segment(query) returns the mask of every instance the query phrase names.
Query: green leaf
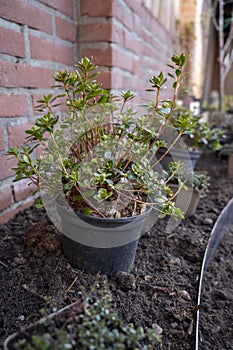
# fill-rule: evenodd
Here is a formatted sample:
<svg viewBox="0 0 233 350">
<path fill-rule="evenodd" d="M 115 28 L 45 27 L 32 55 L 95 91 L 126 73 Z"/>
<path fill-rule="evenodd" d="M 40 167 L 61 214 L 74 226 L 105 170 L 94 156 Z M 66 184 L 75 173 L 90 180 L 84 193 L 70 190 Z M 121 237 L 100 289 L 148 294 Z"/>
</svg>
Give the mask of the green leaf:
<svg viewBox="0 0 233 350">
<path fill-rule="evenodd" d="M 90 215 L 94 212 L 93 211 L 91 208 L 85 208 L 83 212 L 84 212 L 85 215 Z"/>
<path fill-rule="evenodd" d="M 176 79 L 174 75 L 170 73 L 168 73 L 168 77 L 169 76 L 174 79 Z"/>
<path fill-rule="evenodd" d="M 24 154 L 22 157 L 24 161 L 26 164 L 30 164 L 30 160 L 29 156 Z"/>
<path fill-rule="evenodd" d="M 86 191 L 83 193 L 83 196 L 87 198 L 88 198 L 93 196 L 96 192 L 97 191 L 91 189 Z"/>
</svg>

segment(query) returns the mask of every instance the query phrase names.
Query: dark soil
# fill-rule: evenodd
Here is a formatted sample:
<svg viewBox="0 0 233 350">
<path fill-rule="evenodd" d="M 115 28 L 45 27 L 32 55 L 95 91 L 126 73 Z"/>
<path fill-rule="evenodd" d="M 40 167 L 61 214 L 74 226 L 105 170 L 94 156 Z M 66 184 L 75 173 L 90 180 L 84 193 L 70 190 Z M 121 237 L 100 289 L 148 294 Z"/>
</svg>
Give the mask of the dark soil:
<svg viewBox="0 0 233 350">
<path fill-rule="evenodd" d="M 158 221 L 150 232 L 141 237 L 139 244 L 134 268 L 130 274 L 118 274 L 109 281 L 115 307 L 125 323 L 133 323 L 137 326 L 151 326 L 154 322 L 163 328 L 163 343 L 154 348 L 168 350 L 183 350 L 195 349 L 195 329 L 198 280 L 204 252 L 213 226 L 223 208 L 233 196 L 233 178 L 227 177 L 226 160 L 217 160 L 217 158 L 203 157 L 198 164 L 198 169 L 208 169 L 211 179 L 211 187 L 207 197 L 202 198 L 194 215 L 182 221 L 171 234 L 165 234 L 165 220 Z M 51 311 L 55 308 L 60 308 L 77 300 L 80 289 L 89 291 L 97 276 L 92 276 L 72 267 L 62 254 L 60 235 L 49 220 L 44 210 L 31 207 L 18 215 L 8 223 L 0 226 L 0 337 L 1 343 L 10 334 L 41 318 L 42 310 Z M 228 232 L 220 244 L 204 277 L 204 281 L 200 314 L 200 350 L 222 350 L 233 349 L 233 288 L 232 284 L 233 274 L 233 232 Z"/>
</svg>

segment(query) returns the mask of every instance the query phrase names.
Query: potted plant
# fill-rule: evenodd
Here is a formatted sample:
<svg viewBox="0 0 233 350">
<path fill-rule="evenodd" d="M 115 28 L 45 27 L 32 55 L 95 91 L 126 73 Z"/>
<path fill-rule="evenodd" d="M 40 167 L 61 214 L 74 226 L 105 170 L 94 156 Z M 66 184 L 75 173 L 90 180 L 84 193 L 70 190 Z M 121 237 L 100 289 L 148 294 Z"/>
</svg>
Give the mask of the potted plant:
<svg viewBox="0 0 233 350">
<path fill-rule="evenodd" d="M 102 282 L 95 285 L 87 297 L 80 292 L 80 296 L 77 301 L 43 318 L 24 329 L 9 336 L 5 341 L 3 347 L 4 350 L 51 350 L 78 349 L 82 350 L 97 349 L 136 349 L 152 350 L 157 343 L 161 343 L 162 337 L 162 330 L 156 323 L 150 328 L 145 329 L 141 327 L 136 328 L 133 324 L 125 325 L 113 308 L 110 292 L 106 284 Z M 142 342 L 146 343 L 149 345 L 142 345 Z"/>
<path fill-rule="evenodd" d="M 178 147 L 174 147 L 171 154 L 166 157 L 166 162 L 163 163 L 166 170 L 168 170 L 168 164 L 170 161 L 179 159 L 186 164 L 186 169 L 191 167 L 195 168 L 196 162 L 200 157 L 203 151 L 207 149 L 212 151 L 216 151 L 220 150 L 222 146 L 221 141 L 224 136 L 225 131 L 220 128 L 214 127 L 208 122 L 202 120 L 202 116 L 201 114 L 197 116 L 187 108 L 182 106 L 176 106 L 170 120 L 171 125 L 177 129 L 178 131 L 182 130 L 180 124 L 180 120 L 184 120 L 188 122 L 182 135 L 182 139 L 184 143 Z M 160 149 L 160 153 L 164 152 L 164 150 Z M 185 153 L 183 150 L 185 144 Z M 188 148 L 188 154 L 186 153 Z"/>
<path fill-rule="evenodd" d="M 156 167 L 161 159 L 154 161 L 154 157 L 158 149 L 165 144 L 163 136 L 166 127 L 172 117 L 178 89 L 183 78 L 183 72 L 187 55 L 179 54 L 171 56 L 172 65 L 168 65 L 174 70 L 173 95 L 172 100 L 160 100 L 160 94 L 167 80 L 162 72 L 150 79 L 151 88 L 147 90 L 153 94 L 153 99 L 146 104 L 136 107 L 131 103 L 135 95 L 130 91 L 122 92 L 120 96 L 113 96 L 108 90 L 104 90 L 96 80 L 98 73 L 92 59 L 84 58 L 77 63 L 74 71 L 62 70 L 54 77 L 58 94 L 54 96 L 50 94 L 40 99 L 37 108 L 43 115 L 36 120 L 34 126 L 26 131 L 28 144 L 21 148 L 16 147 L 9 149 L 8 154 L 18 158 L 18 165 L 14 169 L 16 173 L 15 181 L 27 178 L 39 188 L 43 204 L 54 224 L 62 230 L 64 254 L 73 265 L 93 274 L 99 272 L 110 275 L 120 270 L 131 271 L 141 229 L 151 210 L 153 210 L 153 217 L 172 215 L 177 218 L 184 216 L 169 198 L 168 176 L 167 172 L 157 172 Z M 187 127 L 189 120 L 185 117 L 178 120 L 177 124 L 180 128 L 178 136 L 173 140 L 169 140 L 168 151 L 172 148 Z M 178 162 L 169 178 L 170 180 L 179 170 L 180 164 Z M 39 157 L 34 156 L 37 151 L 40 150 Z M 63 118 L 60 113 L 61 107 Z"/>
<path fill-rule="evenodd" d="M 196 210 L 200 198 L 205 197 L 208 191 L 210 178 L 205 171 L 195 171 L 191 172 L 190 169 L 184 169 L 179 172 L 179 176 L 175 175 L 171 180 L 169 184 L 171 191 L 171 198 L 175 201 L 175 205 L 179 208 L 184 212 L 186 217 L 188 217 L 194 214 Z M 172 163 L 170 167 L 172 170 Z"/>
</svg>

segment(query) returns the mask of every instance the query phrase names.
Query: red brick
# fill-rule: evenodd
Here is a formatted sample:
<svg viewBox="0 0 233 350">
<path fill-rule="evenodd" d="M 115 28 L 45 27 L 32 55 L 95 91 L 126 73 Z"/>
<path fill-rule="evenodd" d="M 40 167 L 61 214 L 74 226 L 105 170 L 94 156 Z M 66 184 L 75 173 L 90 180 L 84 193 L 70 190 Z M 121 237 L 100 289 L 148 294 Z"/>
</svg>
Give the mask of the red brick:
<svg viewBox="0 0 233 350">
<path fill-rule="evenodd" d="M 138 82 L 138 78 L 135 76 L 127 76 L 123 77 L 123 85 L 125 90 L 134 90 L 135 88 L 137 89 Z M 131 101 L 134 103 L 135 103 L 135 100 Z"/>
<path fill-rule="evenodd" d="M 27 135 L 24 131 L 32 127 L 32 124 L 23 124 L 21 125 L 14 125 L 8 126 L 8 141 L 9 147 L 20 146 L 21 146 L 25 143 Z"/>
<path fill-rule="evenodd" d="M 130 33 L 125 33 L 125 43 L 124 47 L 129 50 L 133 52 L 133 53 L 140 54 L 142 50 L 142 45 L 138 38 L 134 36 Z"/>
<path fill-rule="evenodd" d="M 94 62 L 96 65 L 103 66 L 108 66 L 108 67 L 112 66 L 112 50 L 113 49 L 109 48 L 105 50 L 95 49 L 87 49 L 83 51 L 83 56 L 88 57 L 94 56 Z"/>
<path fill-rule="evenodd" d="M 120 45 L 124 47 L 124 39 L 125 33 L 124 29 L 123 29 L 117 25 L 113 24 L 112 26 L 112 30 L 111 41 Z"/>
<path fill-rule="evenodd" d="M 116 50 L 114 50 L 113 55 L 113 66 L 116 67 L 126 70 L 130 72 L 134 71 L 133 70 L 133 60 L 131 56 L 123 52 Z"/>
<path fill-rule="evenodd" d="M 138 58 L 139 59 L 134 59 L 133 64 L 133 74 L 137 76 L 140 74 L 140 59 Z"/>
<path fill-rule="evenodd" d="M 2 149 L 3 151 L 5 147 L 4 146 L 4 133 L 2 128 L 0 128 L 0 152 Z"/>
<path fill-rule="evenodd" d="M 97 76 L 97 81 L 101 83 L 104 89 L 111 89 L 112 87 L 112 82 L 111 78 L 112 76 L 110 71 L 108 72 L 102 72 L 98 78 Z"/>
<path fill-rule="evenodd" d="M 109 21 L 104 23 L 98 23 L 94 24 L 80 25 L 78 28 L 78 34 L 79 42 L 100 42 L 105 41 L 109 42 L 111 40 L 112 30 L 112 25 Z"/>
<path fill-rule="evenodd" d="M 7 185 L 1 188 L 0 189 L 0 211 L 8 207 L 12 204 L 12 192 L 11 185 Z"/>
<path fill-rule="evenodd" d="M 18 207 L 12 210 L 7 211 L 7 212 L 0 215 L 0 223 L 6 223 L 11 219 L 15 217 L 20 211 L 22 211 L 27 208 L 34 204 L 35 201 L 34 200 L 30 200 L 23 204 L 18 206 Z"/>
<path fill-rule="evenodd" d="M 73 17 L 73 0 L 41 0 L 39 1 L 51 7 L 52 8 L 56 9 L 61 12 L 69 16 L 69 17 Z"/>
<path fill-rule="evenodd" d="M 24 37 L 22 33 L 19 33 L 13 30 L 2 28 L 0 28 L 0 42 L 1 52 L 4 53 L 18 57 L 24 57 L 25 55 L 25 46 Z"/>
<path fill-rule="evenodd" d="M 125 2 L 131 9 L 132 10 L 140 16 L 141 15 L 142 7 L 141 3 L 142 3 L 141 1 L 129 0 L 125 0 Z"/>
<path fill-rule="evenodd" d="M 152 32 L 148 32 L 144 27 L 142 30 L 142 39 L 149 44 L 151 44 L 153 47 L 154 43 L 154 36 Z M 157 42 L 156 44 L 158 45 Z"/>
<path fill-rule="evenodd" d="M 86 15 L 92 17 L 107 17 L 112 16 L 112 0 L 104 0 L 104 4 L 103 5 L 103 0 L 94 0 L 96 1 L 90 0 L 81 0 L 80 2 L 80 6 L 81 14 L 82 16 Z"/>
<path fill-rule="evenodd" d="M 0 117 L 7 117 L 24 116 L 28 115 L 28 107 L 27 96 L 25 95 L 17 95 L 9 94 L 11 95 L 1 94 L 0 97 L 0 107 L 1 105 L 0 112 Z"/>
<path fill-rule="evenodd" d="M 142 34 L 142 32 L 143 22 L 141 18 L 135 15 L 134 16 L 134 26 L 133 31 L 137 36 L 141 38 Z"/>
<path fill-rule="evenodd" d="M 67 65 L 73 65 L 74 61 L 74 49 L 63 45 L 57 44 L 51 41 L 45 40 L 38 37 L 30 36 L 31 48 L 31 57 L 36 59 L 48 61 L 53 61 L 66 64 Z"/>
<path fill-rule="evenodd" d="M 144 54 L 144 56 L 149 56 L 154 58 L 156 62 L 158 59 L 159 54 L 158 52 L 155 48 L 150 45 L 147 45 L 145 42 L 142 44 L 143 48 L 142 46 L 142 51 Z"/>
<path fill-rule="evenodd" d="M 132 31 L 133 30 L 134 22 L 134 13 L 129 9 L 125 6 L 123 6 L 121 2 L 117 1 L 116 0 L 113 4 L 113 17 L 117 18 L 122 24 L 130 30 Z"/>
<path fill-rule="evenodd" d="M 6 87 L 15 87 L 38 88 L 48 88 L 52 86 L 54 82 L 53 79 L 54 74 L 54 70 L 50 69 L 35 67 L 23 64 L 19 64 L 6 62 L 0 62 L 0 85 Z"/>
<path fill-rule="evenodd" d="M 16 166 L 17 164 L 17 160 L 15 157 L 7 155 L 2 155 L 4 156 L 0 156 L 0 180 L 7 178 L 11 176 L 15 175 L 15 173 L 11 168 Z"/>
<path fill-rule="evenodd" d="M 44 32 L 48 33 L 52 33 L 52 16 L 38 7 L 34 6 L 27 1 L 19 0 L 1 0 L 1 17 L 20 24 L 27 25 L 32 28 L 38 29 Z"/>
<path fill-rule="evenodd" d="M 120 90 L 124 89 L 123 80 L 123 75 L 118 72 L 113 71 L 112 74 L 112 89 Z"/>
<path fill-rule="evenodd" d="M 67 40 L 71 42 L 75 42 L 76 40 L 76 25 L 66 21 L 67 20 L 61 19 L 63 18 L 56 17 L 56 34 L 61 38 L 65 40 Z"/>
<path fill-rule="evenodd" d="M 31 181 L 27 179 L 25 179 L 18 182 L 14 182 L 13 184 L 13 188 L 14 198 L 15 202 L 18 202 L 34 194 L 37 188 L 34 184 L 31 184 L 30 186 Z"/>
</svg>

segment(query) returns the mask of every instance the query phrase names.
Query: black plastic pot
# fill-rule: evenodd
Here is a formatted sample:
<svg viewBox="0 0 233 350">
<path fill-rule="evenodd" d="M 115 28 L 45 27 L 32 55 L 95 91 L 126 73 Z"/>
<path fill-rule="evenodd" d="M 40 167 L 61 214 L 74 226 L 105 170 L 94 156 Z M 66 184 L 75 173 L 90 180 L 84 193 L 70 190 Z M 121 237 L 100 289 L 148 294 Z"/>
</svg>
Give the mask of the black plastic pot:
<svg viewBox="0 0 233 350">
<path fill-rule="evenodd" d="M 63 251 L 65 256 L 72 265 L 88 273 L 94 274 L 98 273 L 110 276 L 119 271 L 123 271 L 130 272 L 133 266 L 138 243 L 143 225 L 151 209 L 140 215 L 126 218 L 104 218 L 94 217 L 87 215 L 75 213 L 65 207 L 58 205 L 58 212 L 61 218 L 61 224 L 63 236 Z"/>
</svg>

